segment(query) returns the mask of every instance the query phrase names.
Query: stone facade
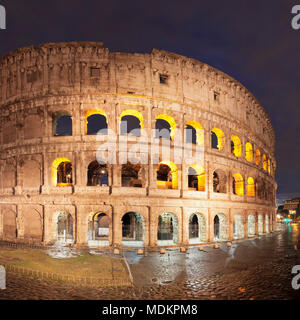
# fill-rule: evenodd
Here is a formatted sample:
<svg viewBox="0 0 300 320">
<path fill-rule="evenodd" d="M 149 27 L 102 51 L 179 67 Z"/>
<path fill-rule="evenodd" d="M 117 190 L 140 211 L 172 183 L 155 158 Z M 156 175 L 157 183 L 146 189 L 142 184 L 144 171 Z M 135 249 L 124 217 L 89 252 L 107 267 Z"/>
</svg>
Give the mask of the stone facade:
<svg viewBox="0 0 300 320">
<path fill-rule="evenodd" d="M 148 54 L 110 52 L 101 43 L 83 42 L 45 44 L 38 48 L 30 47 L 19 49 L 4 56 L 0 61 L 0 152 L 0 239 L 19 242 L 39 242 L 51 244 L 59 240 L 79 245 L 102 246 L 119 246 L 123 245 L 152 246 L 173 244 L 182 245 L 220 240 L 229 240 L 272 231 L 276 206 L 275 202 L 276 184 L 274 178 L 276 164 L 274 152 L 275 144 L 275 134 L 269 117 L 261 105 L 244 86 L 224 73 L 196 60 L 165 51 L 155 50 Z M 108 128 L 119 133 L 122 113 L 131 110 L 138 111 L 142 118 L 144 129 L 148 134 L 154 128 L 159 115 L 168 115 L 176 125 L 176 130 L 184 132 L 187 123 L 199 123 L 203 132 L 204 160 L 203 165 L 205 182 L 200 192 L 189 186 L 188 165 L 177 165 L 177 187 L 170 189 L 157 187 L 157 165 L 143 165 L 138 177 L 142 187 L 122 186 L 122 164 L 107 164 L 108 185 L 89 186 L 87 181 L 89 164 L 96 159 L 98 145 L 97 136 L 87 134 L 87 115 L 90 110 L 99 110 L 106 116 Z M 60 185 L 52 179 L 56 159 L 65 159 L 72 164 L 72 182 Z M 54 122 L 56 114 L 70 115 L 72 119 L 72 136 L 55 136 Z M 171 214 L 163 218 L 171 221 L 173 238 L 158 239 L 160 216 L 165 213 Z M 108 218 L 108 226 L 95 231 L 106 236 L 95 237 L 91 226 L 99 216 L 99 212 Z M 134 236 L 128 231 L 128 240 L 122 226 L 122 217 L 129 212 L 134 213 L 130 218 L 135 224 Z M 212 131 L 215 127 L 222 130 L 223 136 L 216 135 L 223 141 L 222 148 L 212 148 Z M 214 177 L 220 181 L 224 175 L 223 190 L 214 188 Z M 239 138 L 240 143 L 232 147 L 233 136 Z M 191 240 L 191 230 L 193 226 L 197 228 L 195 237 Z M 233 186 L 236 172 L 242 179 Z M 232 189 L 243 186 L 241 194 Z M 193 214 L 198 218 L 190 222 Z"/>
</svg>

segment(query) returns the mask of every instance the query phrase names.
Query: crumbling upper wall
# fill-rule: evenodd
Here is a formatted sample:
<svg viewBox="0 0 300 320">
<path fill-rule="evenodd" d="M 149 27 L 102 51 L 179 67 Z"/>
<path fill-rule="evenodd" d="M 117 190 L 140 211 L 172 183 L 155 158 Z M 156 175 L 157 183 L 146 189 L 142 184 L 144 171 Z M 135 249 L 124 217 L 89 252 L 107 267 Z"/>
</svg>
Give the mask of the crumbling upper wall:
<svg viewBox="0 0 300 320">
<path fill-rule="evenodd" d="M 275 134 L 269 117 L 264 109 L 250 92 L 240 83 L 224 73 L 199 61 L 166 51 L 154 49 L 150 54 L 124 53 L 117 52 L 111 53 L 104 47 L 102 42 L 69 42 L 67 43 L 53 43 L 43 44 L 39 48 L 31 47 L 22 48 L 7 54 L 0 61 L 0 104 L 1 112 L 14 102 L 30 100 L 35 97 L 50 95 L 72 95 L 90 93 L 110 93 L 133 94 L 161 98 L 192 105 L 237 121 L 254 133 L 263 137 L 267 145 L 273 150 L 275 145 Z M 167 78 L 166 83 L 162 84 L 160 80 L 161 75 Z"/>
</svg>

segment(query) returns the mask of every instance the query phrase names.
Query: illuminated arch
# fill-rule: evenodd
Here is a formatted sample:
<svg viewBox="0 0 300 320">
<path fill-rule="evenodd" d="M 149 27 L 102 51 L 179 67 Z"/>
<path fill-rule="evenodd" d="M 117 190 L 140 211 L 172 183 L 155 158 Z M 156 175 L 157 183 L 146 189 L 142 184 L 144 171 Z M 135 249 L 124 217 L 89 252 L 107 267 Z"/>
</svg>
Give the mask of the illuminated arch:
<svg viewBox="0 0 300 320">
<path fill-rule="evenodd" d="M 271 163 L 269 158 L 268 160 L 268 172 L 270 176 L 271 174 Z"/>
<path fill-rule="evenodd" d="M 253 147 L 251 143 L 249 142 L 247 142 L 245 146 L 245 157 L 247 161 L 252 162 L 253 160 Z"/>
<path fill-rule="evenodd" d="M 87 134 L 88 122 L 88 118 L 93 115 L 97 115 L 96 114 L 104 116 L 106 118 L 107 126 L 108 124 L 108 119 L 107 115 L 105 111 L 101 109 L 92 109 L 88 110 L 85 114 L 85 134 Z"/>
<path fill-rule="evenodd" d="M 125 110 L 121 113 L 120 118 L 121 121 L 124 116 L 132 116 L 138 118 L 140 122 L 140 125 L 141 129 L 144 129 L 144 119 L 142 115 L 139 111 L 132 109 L 127 109 L 129 110 Z"/>
<path fill-rule="evenodd" d="M 166 114 L 161 114 L 156 117 L 156 121 L 160 119 L 163 120 L 164 120 L 169 123 L 170 127 L 170 136 L 172 140 L 174 139 L 176 128 L 176 123 L 173 117 L 170 116 Z"/>
<path fill-rule="evenodd" d="M 254 197 L 255 195 L 255 183 L 253 178 L 252 177 L 248 177 L 247 182 L 247 195 L 251 197 Z"/>
<path fill-rule="evenodd" d="M 65 158 L 61 157 L 63 158 L 58 158 L 53 161 L 52 166 L 52 182 L 53 186 L 69 186 L 73 184 L 71 183 L 60 183 L 58 184 L 57 178 L 58 172 L 58 168 L 60 164 L 65 163 L 71 163 L 71 161 L 69 159 Z"/>
<path fill-rule="evenodd" d="M 239 137 L 235 135 L 232 135 L 231 137 L 231 141 L 233 145 L 232 148 L 231 152 L 237 157 L 241 157 L 242 153 L 242 146 L 241 141 Z"/>
<path fill-rule="evenodd" d="M 264 171 L 267 171 L 267 159 L 265 154 L 263 154 L 263 159 L 262 157 L 263 161 L 263 167 Z"/>
<path fill-rule="evenodd" d="M 215 134 L 217 136 L 218 142 L 217 148 L 218 150 L 222 150 L 224 148 L 225 142 L 225 138 L 224 134 L 222 130 L 218 128 L 215 128 L 210 131 Z"/>
<path fill-rule="evenodd" d="M 259 165 L 261 161 L 261 153 L 259 149 L 256 149 L 255 156 L 256 154 L 256 160 L 255 161 L 256 165 Z"/>
<path fill-rule="evenodd" d="M 196 164 L 189 166 L 189 170 L 191 167 L 196 172 L 197 176 L 198 183 L 197 186 L 197 190 L 200 191 L 205 191 L 205 171 L 203 167 L 197 164 Z"/>
<path fill-rule="evenodd" d="M 244 184 L 242 175 L 238 173 L 237 173 L 233 175 L 233 193 L 239 196 L 243 196 L 244 194 Z"/>
<path fill-rule="evenodd" d="M 170 174 L 171 182 L 169 179 L 168 181 L 162 180 L 157 180 L 157 187 L 160 188 L 166 189 L 169 187 L 171 187 L 171 189 L 177 189 L 178 187 L 178 169 L 176 165 L 173 162 L 169 161 L 163 161 L 159 163 L 157 167 L 157 173 L 159 170 L 161 165 L 165 165 L 169 167 L 170 169 Z"/>
<path fill-rule="evenodd" d="M 203 145 L 204 143 L 204 130 L 202 125 L 196 121 L 189 121 L 185 124 L 188 126 L 189 126 L 193 127 L 196 131 L 196 135 L 197 143 L 199 145 Z"/>
</svg>

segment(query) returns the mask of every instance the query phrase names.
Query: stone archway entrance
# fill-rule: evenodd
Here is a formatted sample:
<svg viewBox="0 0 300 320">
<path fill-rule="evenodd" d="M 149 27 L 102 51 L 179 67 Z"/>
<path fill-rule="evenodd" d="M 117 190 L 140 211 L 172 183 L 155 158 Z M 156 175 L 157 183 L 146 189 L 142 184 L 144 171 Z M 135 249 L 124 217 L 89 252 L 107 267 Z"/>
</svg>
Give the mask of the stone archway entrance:
<svg viewBox="0 0 300 320">
<path fill-rule="evenodd" d="M 171 245 L 177 244 L 178 242 L 178 219 L 174 214 L 170 213 L 164 213 L 159 216 L 158 221 L 158 230 L 157 232 L 158 246 Z"/>
<path fill-rule="evenodd" d="M 140 214 L 135 212 L 129 212 L 125 214 L 124 214 L 122 218 L 122 243 L 124 246 L 135 247 L 144 246 L 145 230 L 145 221 L 144 217 Z"/>
<path fill-rule="evenodd" d="M 240 214 L 235 214 L 234 217 L 234 226 L 233 231 L 234 231 L 233 235 L 234 239 L 239 239 L 244 238 L 244 227 L 243 216 Z"/>
<path fill-rule="evenodd" d="M 73 219 L 72 215 L 64 211 L 60 212 L 57 218 L 57 242 L 61 244 L 65 244 L 72 243 L 74 242 L 73 235 Z"/>
<path fill-rule="evenodd" d="M 89 247 L 90 246 L 109 246 L 110 226 L 110 220 L 108 216 L 104 213 L 102 212 L 93 212 L 89 215 L 88 220 L 88 233 L 87 238 Z"/>
<path fill-rule="evenodd" d="M 255 236 L 255 218 L 253 214 L 249 214 L 251 215 L 248 215 L 248 235 L 249 237 L 254 236 Z"/>
<path fill-rule="evenodd" d="M 214 218 L 214 241 L 222 241 L 227 240 L 227 220 L 225 215 L 223 214 L 217 214 Z"/>
<path fill-rule="evenodd" d="M 189 243 L 198 243 L 205 242 L 206 240 L 206 228 L 205 217 L 201 214 L 197 213 L 193 213 L 190 217 L 189 222 Z"/>
</svg>

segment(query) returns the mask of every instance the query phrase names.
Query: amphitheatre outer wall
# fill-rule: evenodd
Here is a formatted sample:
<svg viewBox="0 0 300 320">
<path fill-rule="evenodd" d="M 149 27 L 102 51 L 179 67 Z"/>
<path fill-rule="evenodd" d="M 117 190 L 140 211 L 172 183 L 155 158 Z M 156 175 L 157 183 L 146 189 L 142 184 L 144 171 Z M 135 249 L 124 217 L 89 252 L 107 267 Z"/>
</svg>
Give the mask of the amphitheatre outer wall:
<svg viewBox="0 0 300 320">
<path fill-rule="evenodd" d="M 195 60 L 177 54 L 154 49 L 150 54 L 110 52 L 99 42 L 46 43 L 38 48 L 28 47 L 9 53 L 0 60 L 0 152 L 0 240 L 19 242 L 53 244 L 58 241 L 73 243 L 79 246 L 137 246 L 184 245 L 244 238 L 270 232 L 274 229 L 276 203 L 275 160 L 275 135 L 269 116 L 252 94 L 240 83 L 217 69 Z M 176 164 L 176 177 L 158 184 L 158 164 L 142 165 L 138 173 L 139 187 L 122 185 L 122 164 L 106 164 L 107 183 L 100 185 L 90 185 L 88 181 L 89 165 L 95 160 L 98 146 L 97 135 L 87 133 L 87 117 L 95 114 L 105 116 L 108 128 L 119 134 L 122 115 L 138 116 L 142 129 L 150 136 L 159 118 L 170 123 L 170 128 L 183 133 L 189 123 L 200 136 L 205 156 L 201 165 L 201 188 L 192 186 L 188 175 L 189 165 Z M 72 122 L 72 133 L 68 136 L 55 135 L 56 115 L 69 116 Z M 71 180 L 58 184 L 58 168 L 63 161 L 65 167 L 71 164 Z M 159 236 L 160 215 L 167 213 L 167 217 L 163 217 L 172 229 L 166 238 Z M 95 232 L 94 223 L 99 223 L 99 213 L 107 218 L 105 226 L 98 225 Z M 217 147 L 212 147 L 213 134 L 217 140 Z M 125 222 L 124 214 L 133 213 Z M 159 161 L 165 161 L 158 153 Z M 124 222 L 129 229 L 124 231 Z"/>
</svg>

